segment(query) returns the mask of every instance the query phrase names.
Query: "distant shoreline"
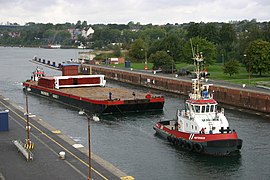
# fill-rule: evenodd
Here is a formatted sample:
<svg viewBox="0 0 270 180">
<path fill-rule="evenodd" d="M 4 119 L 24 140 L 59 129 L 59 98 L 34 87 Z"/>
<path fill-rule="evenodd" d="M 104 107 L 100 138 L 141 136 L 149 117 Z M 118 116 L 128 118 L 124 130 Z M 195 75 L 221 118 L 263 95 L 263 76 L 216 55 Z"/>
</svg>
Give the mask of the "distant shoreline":
<svg viewBox="0 0 270 180">
<path fill-rule="evenodd" d="M 18 45 L 14 46 L 10 45 L 0 45 L 0 47 L 4 47 L 9 48 L 7 47 L 16 48 L 37 48 L 52 49 L 78 49 L 82 50 L 86 49 L 90 49 L 91 48 L 87 48 L 81 49 L 74 46 L 68 46 L 62 45 L 61 48 L 51 48 L 47 46 L 43 45 L 44 46 L 24 46 Z"/>
</svg>

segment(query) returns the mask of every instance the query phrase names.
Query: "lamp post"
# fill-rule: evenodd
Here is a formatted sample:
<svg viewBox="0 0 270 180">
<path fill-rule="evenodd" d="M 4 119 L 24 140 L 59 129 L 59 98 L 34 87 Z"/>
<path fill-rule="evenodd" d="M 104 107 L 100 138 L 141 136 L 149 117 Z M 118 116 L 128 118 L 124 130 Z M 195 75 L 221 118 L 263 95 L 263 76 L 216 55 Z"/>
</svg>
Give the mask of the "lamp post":
<svg viewBox="0 0 270 180">
<path fill-rule="evenodd" d="M 28 91 L 30 91 L 30 88 L 29 87 L 25 87 L 26 104 L 26 120 L 27 118 L 26 125 L 26 130 L 27 134 L 25 142 L 25 148 L 28 149 L 32 149 L 34 148 L 34 144 L 31 142 L 30 137 L 30 130 L 31 128 L 29 120 L 29 116 L 28 101 Z M 29 155 L 30 157 L 30 154 Z"/>
<path fill-rule="evenodd" d="M 25 90 L 26 100 L 26 111 L 27 123 L 26 127 L 27 133 L 27 137 L 26 141 L 27 145 L 30 140 L 30 131 L 29 122 L 29 118 L 28 103 L 28 92 L 27 94 L 28 89 L 26 86 Z"/>
<path fill-rule="evenodd" d="M 144 69 L 147 70 L 148 69 L 147 60 L 147 51 L 143 49 L 140 50 L 143 51 L 144 51 L 145 59 L 145 65 Z"/>
<path fill-rule="evenodd" d="M 173 73 L 173 59 L 172 61 L 172 75 Z M 167 50 L 167 54 L 170 55 L 169 52 L 170 54 L 170 50 Z"/>
<path fill-rule="evenodd" d="M 88 176 L 87 180 L 91 180 L 92 174 L 91 169 L 92 165 L 91 160 L 91 148 L 90 133 L 90 116 L 86 113 L 83 111 L 79 111 L 80 116 L 81 115 L 85 115 L 87 117 L 88 123 L 88 154 L 89 152 L 88 157 L 88 161 L 89 165 L 88 165 L 89 167 L 88 172 Z"/>
<path fill-rule="evenodd" d="M 249 86 L 250 84 L 250 60 L 248 63 L 248 67 L 249 81 Z M 246 56 L 248 55 L 244 54 L 244 57 L 246 61 Z"/>
</svg>

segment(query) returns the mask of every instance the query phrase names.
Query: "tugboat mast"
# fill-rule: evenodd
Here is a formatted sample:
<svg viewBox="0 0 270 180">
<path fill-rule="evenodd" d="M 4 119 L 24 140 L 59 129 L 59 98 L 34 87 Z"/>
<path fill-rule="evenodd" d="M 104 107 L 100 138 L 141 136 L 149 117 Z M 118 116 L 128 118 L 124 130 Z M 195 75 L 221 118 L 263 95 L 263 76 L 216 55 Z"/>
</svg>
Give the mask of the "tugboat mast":
<svg viewBox="0 0 270 180">
<path fill-rule="evenodd" d="M 201 63 L 203 62 L 203 58 L 202 53 L 201 51 L 200 53 L 196 54 L 193 59 L 194 59 L 194 65 L 196 68 L 195 75 L 196 73 L 196 79 L 193 79 L 193 85 L 192 83 L 194 98 L 195 99 L 197 100 L 201 98 L 201 93 L 202 83 L 200 77 L 201 79 L 200 75 L 201 71 Z"/>
</svg>

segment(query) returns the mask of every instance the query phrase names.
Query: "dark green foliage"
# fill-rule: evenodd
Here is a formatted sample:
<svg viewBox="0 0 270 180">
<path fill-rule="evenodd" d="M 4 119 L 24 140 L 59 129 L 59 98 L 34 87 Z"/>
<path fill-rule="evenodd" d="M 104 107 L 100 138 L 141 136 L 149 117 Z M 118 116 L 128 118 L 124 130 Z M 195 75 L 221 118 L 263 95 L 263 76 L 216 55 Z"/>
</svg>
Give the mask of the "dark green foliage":
<svg viewBox="0 0 270 180">
<path fill-rule="evenodd" d="M 247 71 L 253 74 L 255 73 L 260 75 L 260 76 L 264 73 L 269 73 L 270 71 L 270 43 L 266 41 L 260 40 L 255 40 L 250 43 L 246 50 L 245 59 L 245 64 Z"/>
<path fill-rule="evenodd" d="M 113 51 L 113 55 L 116 57 L 121 57 L 121 50 L 120 46 L 114 45 L 116 46 L 112 47 Z"/>
<path fill-rule="evenodd" d="M 192 64 L 193 64 L 193 61 L 192 57 L 193 57 L 191 45 L 193 46 L 193 49 L 195 54 L 198 52 L 202 52 L 203 55 L 205 60 L 205 65 L 212 65 L 216 60 L 216 46 L 211 42 L 205 39 L 206 38 L 194 37 L 196 38 L 191 38 L 191 40 L 190 41 L 186 41 L 185 46 L 184 44 L 183 56 L 185 60 L 185 62 Z"/>
<path fill-rule="evenodd" d="M 200 24 L 199 23 L 195 23 L 191 22 L 188 27 L 187 30 L 188 31 L 187 38 L 189 39 L 195 37 L 201 37 L 202 28 Z"/>
<path fill-rule="evenodd" d="M 239 74 L 240 66 L 239 62 L 233 59 L 231 60 L 230 60 L 224 64 L 224 68 L 223 69 L 224 74 L 229 74 L 231 76 L 234 74 Z"/>
<path fill-rule="evenodd" d="M 153 69 L 160 69 L 161 67 L 162 71 L 166 72 L 170 72 L 175 68 L 175 64 L 172 57 L 166 52 L 164 51 L 157 51 L 156 53 L 151 55 L 149 59 L 150 62 L 153 62 Z"/>
<path fill-rule="evenodd" d="M 165 51 L 172 57 L 174 61 L 181 62 L 185 61 L 184 60 L 182 54 L 183 54 L 184 40 L 182 39 L 181 38 L 179 34 L 171 34 L 169 35 L 163 39 L 160 45 L 160 48 L 158 49 Z"/>
<path fill-rule="evenodd" d="M 141 38 L 147 42 L 149 43 L 149 42 L 164 38 L 166 34 L 166 32 L 164 28 L 158 27 L 150 27 L 145 29 L 144 29 L 138 32 L 140 38 Z"/>
<path fill-rule="evenodd" d="M 145 57 L 146 55 L 147 57 L 147 52 L 148 50 L 146 46 L 146 43 L 141 39 L 136 39 L 134 43 L 133 42 L 129 51 L 129 58 L 133 60 L 133 61 L 142 62 L 144 61 Z"/>
<path fill-rule="evenodd" d="M 69 44 L 73 42 L 70 41 L 70 34 L 67 30 L 71 25 L 67 23 L 65 24 L 58 24 L 54 25 L 50 23 L 46 24 L 41 24 L 29 23 L 25 26 L 23 26 L 16 28 L 9 28 L 11 29 L 1 28 L 0 30 L 0 34 L 2 33 L 5 38 L 0 37 L 0 45 L 25 46 L 44 46 L 49 44 L 50 43 L 59 43 L 63 44 L 67 43 Z M 20 34 L 19 36 L 15 37 L 10 36 L 10 33 L 13 33 L 16 32 Z"/>
<path fill-rule="evenodd" d="M 220 30 L 219 34 L 220 38 L 219 47 L 220 53 L 223 54 L 223 57 L 225 60 L 226 61 L 235 57 L 233 53 L 234 53 L 236 49 L 235 45 L 236 41 L 236 32 L 234 29 L 232 24 L 228 23 L 223 23 Z"/>
</svg>

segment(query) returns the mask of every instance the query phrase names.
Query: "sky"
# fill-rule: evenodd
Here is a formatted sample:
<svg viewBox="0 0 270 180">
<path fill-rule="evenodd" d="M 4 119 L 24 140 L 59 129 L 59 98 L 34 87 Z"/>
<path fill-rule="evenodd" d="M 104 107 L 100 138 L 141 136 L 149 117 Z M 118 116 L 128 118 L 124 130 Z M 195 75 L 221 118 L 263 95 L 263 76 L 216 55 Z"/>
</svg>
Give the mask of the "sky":
<svg viewBox="0 0 270 180">
<path fill-rule="evenodd" d="M 61 24 L 66 22 L 75 23 L 79 20 L 82 21 L 87 21 L 88 24 L 108 24 L 112 23 L 121 24 L 126 24 L 132 20 L 134 23 L 147 24 L 151 23 L 160 25 L 169 23 L 172 24 L 178 23 L 179 24 L 193 22 L 223 22 L 247 20 L 255 19 L 259 22 L 270 21 L 270 0 L 0 0 L 0 22 L 5 24 L 8 22 L 23 25 L 28 22 Z"/>
</svg>

